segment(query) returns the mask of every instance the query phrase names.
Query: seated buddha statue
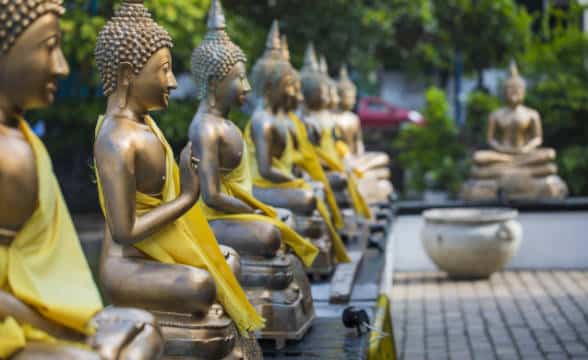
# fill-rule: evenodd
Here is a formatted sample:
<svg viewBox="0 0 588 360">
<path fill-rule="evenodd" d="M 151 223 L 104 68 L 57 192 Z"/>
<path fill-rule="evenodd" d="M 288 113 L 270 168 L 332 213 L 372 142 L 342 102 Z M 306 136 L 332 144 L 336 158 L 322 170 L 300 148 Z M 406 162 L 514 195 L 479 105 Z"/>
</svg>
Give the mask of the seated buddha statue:
<svg viewBox="0 0 588 360">
<path fill-rule="evenodd" d="M 200 190 L 197 172 L 198 161 L 191 156 L 191 146 L 187 145 L 182 152 L 178 166 L 171 148 L 149 112 L 167 108 L 170 91 L 177 86 L 172 69 L 172 40 L 167 31 L 154 21 L 141 1 L 126 0 L 98 35 L 95 54 L 104 92 L 108 99 L 106 113 L 98 119 L 94 151 L 98 189 L 107 227 L 103 244 L 100 275 L 103 291 L 114 305 L 131 305 L 155 313 L 163 331 L 168 356 L 197 356 L 208 359 L 222 359 L 238 350 L 234 345 L 239 339 L 234 327 L 244 336 L 263 327 L 263 319 L 249 301 L 238 280 L 240 266 L 238 255 L 230 248 L 220 248 L 204 214 L 196 205 Z"/>
<path fill-rule="evenodd" d="M 54 101 L 58 79 L 69 74 L 69 66 L 62 52 L 59 16 L 65 11 L 60 0 L 27 1 L 7 0 L 0 2 L 0 74 L 0 180 L 0 202 L 4 205 L 0 214 L 0 358 L 16 360 L 56 359 L 77 360 L 160 359 L 164 347 L 160 330 L 151 314 L 137 309 L 104 307 L 81 246 L 52 167 L 48 151 L 23 118 L 24 111 L 48 106 Z"/>
<path fill-rule="evenodd" d="M 473 167 L 471 173 L 472 178 L 464 187 L 464 198 L 470 200 L 496 199 L 501 193 L 509 198 L 525 198 L 529 199 L 544 198 L 564 198 L 567 194 L 567 186 L 557 174 L 557 167 L 554 163 L 557 154 L 554 149 L 541 147 L 543 140 L 541 118 L 537 111 L 523 105 L 525 93 L 525 82 L 519 75 L 517 65 L 513 62 L 510 67 L 510 77 L 505 83 L 505 97 L 508 106 L 495 111 L 489 115 L 487 130 L 487 140 L 491 149 L 477 151 L 473 157 Z"/>
<path fill-rule="evenodd" d="M 358 183 L 361 192 L 369 203 L 387 203 L 389 195 L 393 192 L 388 165 L 390 160 L 388 155 L 383 152 L 365 152 L 361 124 L 358 116 L 352 110 L 356 103 L 357 89 L 355 85 L 348 76 L 347 67 L 341 66 L 338 84 L 339 98 L 339 109 L 335 113 L 337 144 L 337 149 L 340 154 L 351 167 L 357 169 L 361 176 Z"/>
<path fill-rule="evenodd" d="M 334 253 L 330 249 L 334 243 L 336 260 L 345 262 L 349 260 L 342 242 L 334 226 L 327 206 L 322 197 L 315 196 L 313 182 L 296 176 L 293 172 L 295 151 L 293 138 L 287 124 L 291 122 L 287 112 L 288 99 L 296 96 L 296 73 L 291 64 L 283 59 L 277 24 L 275 21 L 268 38 L 266 52 L 254 68 L 254 82 L 259 89 L 258 96 L 258 106 L 246 128 L 245 133 L 253 182 L 254 196 L 264 202 L 277 207 L 284 207 L 294 212 L 297 231 L 311 239 L 321 250 L 321 254 L 328 258 Z"/>
<path fill-rule="evenodd" d="M 356 177 L 352 170 L 348 168 L 336 150 L 334 132 L 335 128 L 334 118 L 332 113 L 333 103 L 338 100 L 331 95 L 337 95 L 336 84 L 321 70 L 313 45 L 308 46 L 305 56 L 305 63 L 301 73 L 301 79 L 304 102 L 302 109 L 299 113 L 308 130 L 308 136 L 314 146 L 315 151 L 325 169 L 327 177 L 335 195 L 337 203 L 341 210 L 344 226 L 340 232 L 343 237 L 349 240 L 356 237 L 358 233 L 357 224 L 359 219 L 356 215 L 366 218 L 371 218 L 371 213 L 357 186 Z"/>
<path fill-rule="evenodd" d="M 243 105 L 251 88 L 246 75 L 246 58 L 242 50 L 231 41 L 226 31 L 225 18 L 219 1 L 213 1 L 207 26 L 208 30 L 202 42 L 194 51 L 192 57 L 192 71 L 196 85 L 196 96 L 200 103 L 189 129 L 193 154 L 200 159 L 199 174 L 202 190 L 198 204 L 208 219 L 218 241 L 237 250 L 242 258 L 241 282 L 254 305 L 266 319 L 266 326 L 258 333 L 261 338 L 275 339 L 278 347 L 283 346 L 286 339 L 299 339 L 306 333 L 314 317 L 314 309 L 308 281 L 299 260 L 310 267 L 319 251 L 310 242 L 302 237 L 283 221 L 276 210 L 254 197 L 246 144 L 240 129 L 228 117 L 231 108 Z"/>
</svg>

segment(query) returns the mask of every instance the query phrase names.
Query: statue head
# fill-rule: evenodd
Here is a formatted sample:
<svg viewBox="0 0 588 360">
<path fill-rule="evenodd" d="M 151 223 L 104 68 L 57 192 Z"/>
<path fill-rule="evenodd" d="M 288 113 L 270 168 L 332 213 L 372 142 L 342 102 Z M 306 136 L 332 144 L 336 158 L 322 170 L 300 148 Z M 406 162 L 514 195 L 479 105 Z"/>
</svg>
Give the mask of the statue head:
<svg viewBox="0 0 588 360">
<path fill-rule="evenodd" d="M 246 56 L 238 46 L 232 42 L 225 30 L 226 26 L 224 14 L 219 0 L 212 0 L 207 22 L 208 30 L 201 44 L 192 53 L 192 73 L 196 82 L 196 95 L 199 100 L 207 100 L 210 107 L 229 107 L 235 105 L 240 106 L 245 103 L 247 94 L 252 90 L 246 75 Z"/>
<path fill-rule="evenodd" d="M 286 99 L 286 111 L 294 111 L 298 108 L 300 103 L 304 100 L 302 92 L 302 88 L 300 75 L 292 65 L 291 68 L 292 74 L 294 78 L 294 93 Z M 281 38 L 281 48 L 282 56 L 284 61 L 291 65 L 290 60 L 290 53 L 287 38 L 284 34 Z"/>
<path fill-rule="evenodd" d="M 346 66 L 342 66 L 340 70 L 340 74 L 338 83 L 338 87 L 340 100 L 340 108 L 344 111 L 351 111 L 355 105 L 356 101 L 357 93 L 357 89 L 355 85 L 349 77 L 348 72 Z"/>
<path fill-rule="evenodd" d="M 59 25 L 59 18 L 65 11 L 60 0 L 0 0 L 0 106 L 6 115 L 21 112 L 25 110 L 48 106 L 54 101 L 57 88 L 57 79 L 69 75 L 69 68 L 61 48 L 61 33 Z"/>
<path fill-rule="evenodd" d="M 302 91 L 306 107 L 311 110 L 316 111 L 324 109 L 329 105 L 330 99 L 330 90 L 328 82 L 324 75 L 321 73 L 315 50 L 313 44 L 308 45 L 305 55 L 304 65 L 301 72 Z"/>
<path fill-rule="evenodd" d="M 251 77 L 253 84 L 253 96 L 258 100 L 264 99 L 271 95 L 269 86 L 268 85 L 268 80 L 274 68 L 279 62 L 283 62 L 283 57 L 279 29 L 279 24 L 277 20 L 274 20 L 267 37 L 266 46 L 264 53 L 256 62 L 253 67 Z"/>
<path fill-rule="evenodd" d="M 98 36 L 95 51 L 96 61 L 103 85 L 103 90 L 106 96 L 117 96 L 120 101 L 119 106 L 123 107 L 132 102 L 141 110 L 149 111 L 162 109 L 168 107 L 169 95 L 170 91 L 176 87 L 176 81 L 172 69 L 171 49 L 173 45 L 171 37 L 166 30 L 155 22 L 141 0 L 125 0 L 100 32 Z"/>
<path fill-rule="evenodd" d="M 281 110 L 288 111 L 292 105 L 292 101 L 297 98 L 297 91 L 296 86 L 298 79 L 296 72 L 290 63 L 285 61 L 280 61 L 275 64 L 266 80 L 267 84 L 268 93 L 266 97 L 269 107 L 276 110 Z"/>
<path fill-rule="evenodd" d="M 516 62 L 512 61 L 510 65 L 510 77 L 505 82 L 505 98 L 507 102 L 510 106 L 515 106 L 520 104 L 524 101 L 525 95 L 525 91 L 526 85 L 524 79 L 520 77 Z"/>
<path fill-rule="evenodd" d="M 340 100 L 337 83 L 330 77 L 329 73 L 328 64 L 325 56 L 321 56 L 319 66 L 321 72 L 325 78 L 328 85 L 329 95 L 329 99 L 327 107 L 328 109 L 335 110 L 339 107 Z"/>
</svg>

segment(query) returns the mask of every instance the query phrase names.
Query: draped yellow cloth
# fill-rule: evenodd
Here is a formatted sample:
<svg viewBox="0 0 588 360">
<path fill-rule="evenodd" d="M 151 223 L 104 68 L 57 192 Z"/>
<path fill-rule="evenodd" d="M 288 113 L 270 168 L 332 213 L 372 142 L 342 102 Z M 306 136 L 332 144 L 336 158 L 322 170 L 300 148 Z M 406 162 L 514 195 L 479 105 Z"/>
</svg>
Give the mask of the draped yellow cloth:
<svg viewBox="0 0 588 360">
<path fill-rule="evenodd" d="M 56 178 L 53 172 L 50 158 L 42 142 L 31 130 L 24 119 L 19 119 L 20 130 L 31 147 L 35 158 L 39 195 L 37 208 L 14 238 L 10 246 L 0 246 L 0 289 L 8 292 L 37 311 L 44 317 L 56 323 L 88 335 L 95 330 L 89 327 L 89 322 L 93 316 L 103 308 L 100 297 L 81 247 L 69 213 Z M 27 341 L 57 342 L 52 337 L 26 324 L 19 324 L 12 317 L 0 319 L 0 358 L 7 357 L 15 351 L 25 346 Z"/>
<path fill-rule="evenodd" d="M 248 332 L 263 328 L 265 322 L 248 300 L 245 293 L 230 268 L 200 207 L 194 206 L 177 220 L 168 224 L 152 235 L 133 245 L 138 249 L 150 257 L 163 263 L 172 264 L 181 264 L 205 269 L 213 276 L 217 289 L 217 297 L 242 334 L 246 336 Z M 172 201 L 180 195 L 180 182 L 179 169 L 170 146 L 161 131 L 150 117 L 146 117 L 146 123 L 165 148 L 166 158 L 166 179 L 160 199 L 140 192 L 136 193 L 136 212 L 139 217 L 166 202 Z M 106 216 L 104 201 L 98 170 L 96 169 L 97 182 L 101 206 Z M 104 118 L 100 116 L 96 129 L 97 135 Z"/>
<path fill-rule="evenodd" d="M 287 189 L 303 189 L 308 191 L 312 191 L 311 185 L 307 184 L 304 179 L 297 178 L 287 182 L 277 183 L 268 180 L 261 176 L 258 169 L 257 160 L 255 154 L 255 146 L 251 136 L 250 123 L 246 127 L 244 136 L 247 146 L 247 151 L 248 161 L 250 165 L 253 185 L 260 188 Z M 316 203 L 317 208 L 328 229 L 329 235 L 333 243 L 336 262 L 349 262 L 351 261 L 347 253 L 345 246 L 336 229 L 331 219 L 331 215 L 324 201 L 317 198 Z M 272 157 L 272 166 L 285 175 L 292 176 L 292 170 L 294 163 L 294 152 L 293 142 L 290 133 L 288 132 L 285 148 L 280 158 Z"/>
<path fill-rule="evenodd" d="M 268 222 L 275 226 L 279 229 L 285 244 L 288 245 L 307 267 L 311 266 L 320 251 L 310 242 L 302 237 L 295 231 L 279 219 L 276 211 L 270 206 L 260 201 L 253 196 L 252 191 L 252 181 L 248 159 L 247 141 L 243 141 L 243 153 L 239 165 L 229 173 L 221 175 L 220 184 L 221 186 L 220 191 L 229 196 L 237 198 L 244 202 L 254 209 L 260 210 L 263 214 L 227 214 L 207 206 L 207 205 L 201 197 L 198 203 L 208 220 L 225 220 L 248 221 Z"/>
<path fill-rule="evenodd" d="M 322 183 L 325 191 L 325 197 L 329 206 L 335 227 L 339 229 L 343 227 L 343 219 L 333 191 L 316 152 L 312 143 L 310 142 L 305 125 L 294 113 L 289 112 L 288 117 L 295 125 L 298 148 L 294 150 L 293 162 L 302 169 L 314 180 Z"/>
<path fill-rule="evenodd" d="M 338 172 L 346 172 L 345 166 L 338 152 L 336 143 L 331 130 L 327 128 L 324 128 L 321 133 L 320 145 L 315 149 L 319 157 L 330 170 Z M 358 187 L 357 180 L 359 174 L 353 171 L 348 171 L 347 175 L 348 190 L 351 201 L 355 211 L 366 219 L 371 219 L 372 217 L 371 211 L 363 196 L 360 192 Z"/>
</svg>

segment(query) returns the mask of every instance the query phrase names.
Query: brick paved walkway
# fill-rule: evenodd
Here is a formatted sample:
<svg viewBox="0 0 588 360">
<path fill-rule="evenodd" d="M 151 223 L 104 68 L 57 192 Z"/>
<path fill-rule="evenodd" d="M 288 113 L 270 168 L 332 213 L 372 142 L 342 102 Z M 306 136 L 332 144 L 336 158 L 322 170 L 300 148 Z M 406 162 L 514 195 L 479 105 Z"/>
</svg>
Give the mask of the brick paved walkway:
<svg viewBox="0 0 588 360">
<path fill-rule="evenodd" d="M 430 272 L 420 273 L 412 272 L 395 274 L 393 291 L 393 317 L 399 358 L 408 360 L 437 359 L 588 359 L 588 271 L 530 271 L 525 272 L 505 272 L 496 274 L 488 281 L 452 281 L 440 273 Z"/>
</svg>

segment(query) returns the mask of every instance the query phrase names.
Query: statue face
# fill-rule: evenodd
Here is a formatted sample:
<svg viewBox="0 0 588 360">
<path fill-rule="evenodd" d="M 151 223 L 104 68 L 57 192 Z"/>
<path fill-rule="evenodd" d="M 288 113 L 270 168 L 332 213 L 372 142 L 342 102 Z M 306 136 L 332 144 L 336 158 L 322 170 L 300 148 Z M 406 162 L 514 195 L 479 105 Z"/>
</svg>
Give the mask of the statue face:
<svg viewBox="0 0 588 360">
<path fill-rule="evenodd" d="M 338 92 L 338 90 L 336 86 L 331 85 L 330 87 L 329 85 L 330 97 L 330 108 L 333 109 L 337 109 L 340 103 L 340 98 Z"/>
<path fill-rule="evenodd" d="M 326 82 L 321 82 L 321 84 L 319 88 L 319 93 L 322 106 L 323 107 L 328 107 L 331 102 L 331 95 L 330 91 L 329 86 Z"/>
<path fill-rule="evenodd" d="M 160 110 L 168 107 L 170 92 L 178 86 L 172 70 L 172 60 L 169 48 L 163 48 L 153 54 L 141 71 L 132 81 L 129 93 L 129 99 L 133 99 L 144 108 L 150 111 Z"/>
<path fill-rule="evenodd" d="M 230 72 L 216 85 L 216 94 L 217 102 L 221 102 L 230 106 L 242 106 L 246 103 L 248 94 L 251 90 L 251 86 L 247 78 L 245 64 L 241 61 L 234 65 Z"/>
<path fill-rule="evenodd" d="M 525 89 L 523 85 L 519 83 L 513 82 L 508 82 L 505 87 L 505 93 L 506 101 L 511 105 L 518 105 L 522 103 L 524 99 L 525 95 Z"/>
<path fill-rule="evenodd" d="M 57 89 L 57 82 L 60 77 L 66 77 L 69 73 L 69 67 L 61 48 L 61 35 L 58 16 L 52 13 L 48 13 L 35 20 L 19 37 L 7 53 L 0 56 L 0 93 L 7 94 L 12 105 L 22 110 L 45 107 L 53 103 Z"/>
<path fill-rule="evenodd" d="M 269 95 L 269 99 L 273 106 L 282 108 L 286 108 L 289 102 L 291 102 L 293 98 L 296 98 L 296 84 L 294 76 L 290 73 L 286 73 L 281 79 L 279 85 L 279 89 L 272 89 Z"/>
<path fill-rule="evenodd" d="M 355 106 L 356 100 L 356 94 L 354 91 L 350 90 L 345 90 L 340 92 L 340 106 L 343 110 L 348 111 L 350 111 Z"/>
<path fill-rule="evenodd" d="M 299 78 L 296 78 L 293 85 L 294 89 L 292 96 L 289 96 L 286 101 L 286 107 L 288 111 L 292 111 L 297 109 L 300 103 L 304 100 L 302 90 L 301 82 Z"/>
</svg>

